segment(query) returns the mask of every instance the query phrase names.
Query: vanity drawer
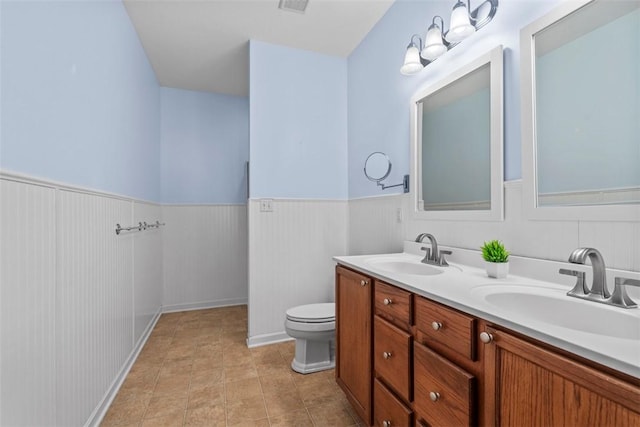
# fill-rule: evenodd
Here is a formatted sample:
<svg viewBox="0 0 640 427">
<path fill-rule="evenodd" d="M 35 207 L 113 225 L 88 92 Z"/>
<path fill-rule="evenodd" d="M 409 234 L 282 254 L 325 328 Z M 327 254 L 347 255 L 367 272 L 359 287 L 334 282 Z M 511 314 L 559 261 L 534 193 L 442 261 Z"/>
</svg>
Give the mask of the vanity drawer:
<svg viewBox="0 0 640 427">
<path fill-rule="evenodd" d="M 380 378 L 395 391 L 399 395 L 407 401 L 411 401 L 411 348 L 412 336 L 404 331 L 396 327 L 377 316 L 374 316 L 374 368 L 376 376 Z"/>
<path fill-rule="evenodd" d="M 415 324 L 418 331 L 425 337 L 426 344 L 436 343 L 440 350 L 442 347 L 471 360 L 476 360 L 476 349 L 475 340 L 476 320 L 470 316 L 421 297 L 415 297 Z"/>
<path fill-rule="evenodd" d="M 419 343 L 414 343 L 414 407 L 417 413 L 417 419 L 424 419 L 430 426 L 457 425 L 455 426 L 470 425 L 474 422 L 475 377 Z"/>
<path fill-rule="evenodd" d="M 409 426 L 411 423 L 412 411 L 408 408 L 383 385 L 377 378 L 374 382 L 374 426 L 387 427 Z"/>
<path fill-rule="evenodd" d="M 381 282 L 376 281 L 374 293 L 375 305 L 375 314 L 379 315 L 397 326 L 407 330 L 409 329 L 412 321 L 411 314 L 411 305 L 412 294 L 397 287 Z"/>
</svg>

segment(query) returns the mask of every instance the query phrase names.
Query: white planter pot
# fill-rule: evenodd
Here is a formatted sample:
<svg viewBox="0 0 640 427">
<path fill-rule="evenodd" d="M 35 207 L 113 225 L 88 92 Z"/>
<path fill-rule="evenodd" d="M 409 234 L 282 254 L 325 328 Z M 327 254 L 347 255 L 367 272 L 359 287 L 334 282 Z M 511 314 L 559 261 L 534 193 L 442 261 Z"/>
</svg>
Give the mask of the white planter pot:
<svg viewBox="0 0 640 427">
<path fill-rule="evenodd" d="M 504 263 L 500 263 L 486 262 L 486 272 L 489 277 L 501 279 L 506 277 L 508 273 L 509 267 L 509 262 Z"/>
</svg>

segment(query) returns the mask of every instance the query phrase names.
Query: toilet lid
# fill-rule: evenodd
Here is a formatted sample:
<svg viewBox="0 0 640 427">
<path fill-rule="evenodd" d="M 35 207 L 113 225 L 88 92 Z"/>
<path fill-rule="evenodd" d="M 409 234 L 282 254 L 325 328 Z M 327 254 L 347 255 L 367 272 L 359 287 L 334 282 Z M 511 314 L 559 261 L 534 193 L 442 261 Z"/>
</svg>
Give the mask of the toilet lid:
<svg viewBox="0 0 640 427">
<path fill-rule="evenodd" d="M 318 323 L 334 321 L 335 319 L 335 303 L 321 303 L 319 304 L 312 304 L 299 306 L 291 308 L 286 311 L 286 315 L 289 320 L 307 323 Z"/>
</svg>

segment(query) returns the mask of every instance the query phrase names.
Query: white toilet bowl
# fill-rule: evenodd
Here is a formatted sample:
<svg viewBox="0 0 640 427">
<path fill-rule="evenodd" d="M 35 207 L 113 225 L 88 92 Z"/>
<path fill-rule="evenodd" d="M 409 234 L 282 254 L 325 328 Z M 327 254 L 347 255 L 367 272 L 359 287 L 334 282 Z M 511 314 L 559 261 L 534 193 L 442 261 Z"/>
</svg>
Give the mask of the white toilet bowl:
<svg viewBox="0 0 640 427">
<path fill-rule="evenodd" d="M 335 334 L 335 303 L 321 303 L 294 307 L 286 311 L 285 330 L 288 335 L 296 339 L 295 346 L 295 355 L 291 365 L 294 371 L 304 374 L 335 368 L 335 352 L 334 348 Z"/>
</svg>

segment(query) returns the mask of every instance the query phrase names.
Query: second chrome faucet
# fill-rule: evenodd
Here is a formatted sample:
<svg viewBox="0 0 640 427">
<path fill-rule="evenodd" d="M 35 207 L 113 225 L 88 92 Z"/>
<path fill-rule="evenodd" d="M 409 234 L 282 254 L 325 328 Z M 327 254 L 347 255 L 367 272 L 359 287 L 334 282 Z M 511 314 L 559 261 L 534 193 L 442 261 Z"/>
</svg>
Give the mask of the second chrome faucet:
<svg viewBox="0 0 640 427">
<path fill-rule="evenodd" d="M 575 264 L 585 264 L 587 259 L 589 259 L 593 270 L 593 277 L 591 287 L 587 286 L 584 272 L 564 268 L 559 270 L 560 274 L 576 276 L 577 280 L 574 288 L 567 293 L 567 295 L 593 301 L 624 308 L 636 308 L 637 304 L 627 295 L 625 286 L 631 286 L 640 287 L 640 280 L 618 277 L 615 278 L 615 284 L 613 294 L 609 292 L 606 279 L 606 269 L 603 257 L 597 249 L 593 248 L 578 248 L 571 253 L 568 261 Z"/>
</svg>

